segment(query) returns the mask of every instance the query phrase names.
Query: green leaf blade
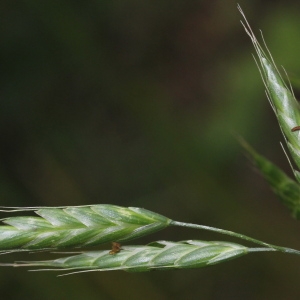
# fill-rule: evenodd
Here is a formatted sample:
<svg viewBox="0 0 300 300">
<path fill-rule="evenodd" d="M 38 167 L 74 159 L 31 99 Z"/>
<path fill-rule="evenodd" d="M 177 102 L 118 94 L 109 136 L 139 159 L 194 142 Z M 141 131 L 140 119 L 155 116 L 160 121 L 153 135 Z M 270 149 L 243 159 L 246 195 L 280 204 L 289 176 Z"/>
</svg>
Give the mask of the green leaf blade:
<svg viewBox="0 0 300 300">
<path fill-rule="evenodd" d="M 300 215 L 300 188 L 299 184 L 288 176 L 279 168 L 271 162 L 266 158 L 259 154 L 251 147 L 244 141 L 240 139 L 240 142 L 244 148 L 247 152 L 251 161 L 258 169 L 262 175 L 269 184 L 274 193 L 278 196 L 281 201 L 292 213 L 295 218 L 299 219 Z"/>
</svg>

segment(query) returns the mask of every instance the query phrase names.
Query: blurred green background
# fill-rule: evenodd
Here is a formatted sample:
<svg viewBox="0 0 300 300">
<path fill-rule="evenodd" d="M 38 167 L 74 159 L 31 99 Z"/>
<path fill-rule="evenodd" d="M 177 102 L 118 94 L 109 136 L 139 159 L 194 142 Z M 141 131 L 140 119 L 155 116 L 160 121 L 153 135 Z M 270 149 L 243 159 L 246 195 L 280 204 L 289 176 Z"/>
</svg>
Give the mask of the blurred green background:
<svg viewBox="0 0 300 300">
<path fill-rule="evenodd" d="M 300 249 L 300 224 L 291 218 L 286 210 L 278 201 L 258 173 L 253 171 L 234 137 L 236 133 L 240 134 L 261 153 L 291 174 L 287 161 L 279 144 L 283 139 L 264 92 L 264 88 L 251 54 L 254 50 L 241 25 L 236 1 L 226 0 L 158 0 L 23 1 L 0 1 L 1 28 L 0 32 L 1 81 L 0 96 L 0 204 L 4 206 L 42 206 L 79 205 L 99 203 L 144 207 L 179 221 L 192 222 L 232 230 L 275 244 Z M 54 272 L 29 273 L 23 269 L 0 268 L 0 294 L 2 299 L 83 299 L 87 300 L 152 299 L 300 299 L 300 258 L 278 253 L 262 253 L 251 255 L 206 269 L 129 274 L 124 272 L 95 272 L 58 278 Z M 291 78 L 299 78 L 300 62 L 300 7 L 298 1 L 287 1 L 240 0 L 240 4 L 256 34 L 261 30 L 278 65 L 284 65 Z M 187 229 L 171 228 L 131 243 L 136 244 L 162 239 L 177 240 L 189 239 L 236 240 L 215 234 Z M 1 261 L 36 259 L 34 255 L 17 256 L 9 255 L 1 256 Z M 295 90 L 296 95 L 300 93 L 299 85 Z"/>
</svg>

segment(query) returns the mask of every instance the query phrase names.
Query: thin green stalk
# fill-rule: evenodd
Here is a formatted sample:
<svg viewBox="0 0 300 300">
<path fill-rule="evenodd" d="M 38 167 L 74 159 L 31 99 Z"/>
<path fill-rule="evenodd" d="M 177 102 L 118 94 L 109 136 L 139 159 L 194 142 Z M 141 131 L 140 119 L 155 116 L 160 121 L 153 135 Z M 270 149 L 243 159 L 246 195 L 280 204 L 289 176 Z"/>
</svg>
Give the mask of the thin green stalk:
<svg viewBox="0 0 300 300">
<path fill-rule="evenodd" d="M 222 234 L 231 236 L 239 238 L 260 245 L 273 249 L 274 249 L 281 252 L 295 254 L 300 255 L 300 251 L 289 248 L 274 245 L 255 239 L 242 234 L 226 230 L 208 226 L 189 223 L 180 222 L 176 221 L 171 221 L 170 225 L 177 226 L 185 227 L 204 230 L 216 232 Z"/>
</svg>

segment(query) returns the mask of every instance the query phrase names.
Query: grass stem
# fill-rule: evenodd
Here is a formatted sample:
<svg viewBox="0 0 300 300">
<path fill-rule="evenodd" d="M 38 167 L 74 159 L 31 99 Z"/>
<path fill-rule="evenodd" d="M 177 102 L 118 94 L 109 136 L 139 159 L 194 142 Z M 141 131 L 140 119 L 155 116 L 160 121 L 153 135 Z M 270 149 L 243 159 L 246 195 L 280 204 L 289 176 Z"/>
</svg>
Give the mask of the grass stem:
<svg viewBox="0 0 300 300">
<path fill-rule="evenodd" d="M 300 255 L 300 251 L 293 249 L 274 245 L 258 240 L 242 234 L 218 228 L 202 225 L 190 223 L 180 222 L 176 221 L 172 221 L 169 225 L 178 226 L 199 229 L 216 232 L 222 234 L 231 236 L 251 242 L 269 248 L 273 249 L 273 251 L 277 251 L 287 253 L 295 254 Z"/>
</svg>

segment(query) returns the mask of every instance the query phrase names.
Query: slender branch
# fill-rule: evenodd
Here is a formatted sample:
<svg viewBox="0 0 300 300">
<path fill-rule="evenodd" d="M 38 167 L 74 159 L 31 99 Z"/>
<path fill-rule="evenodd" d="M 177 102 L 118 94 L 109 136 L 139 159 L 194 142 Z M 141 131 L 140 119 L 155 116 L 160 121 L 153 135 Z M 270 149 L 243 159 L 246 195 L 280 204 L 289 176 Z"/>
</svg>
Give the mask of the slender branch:
<svg viewBox="0 0 300 300">
<path fill-rule="evenodd" d="M 239 238 L 260 245 L 282 252 L 300 255 L 300 251 L 293 249 L 274 245 L 255 239 L 242 234 L 226 230 L 208 226 L 189 223 L 180 222 L 176 221 L 172 221 L 169 225 L 178 226 L 199 229 L 216 232 L 222 234 L 231 236 Z"/>
<path fill-rule="evenodd" d="M 277 251 L 276 249 L 270 248 L 248 248 L 248 253 L 253 252 L 264 252 Z"/>
</svg>

